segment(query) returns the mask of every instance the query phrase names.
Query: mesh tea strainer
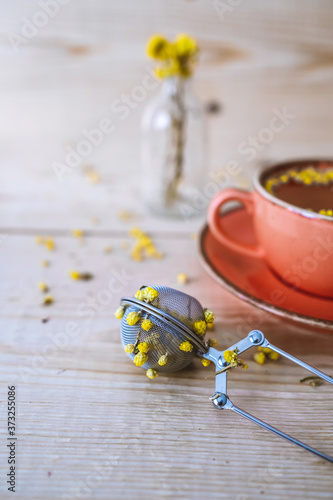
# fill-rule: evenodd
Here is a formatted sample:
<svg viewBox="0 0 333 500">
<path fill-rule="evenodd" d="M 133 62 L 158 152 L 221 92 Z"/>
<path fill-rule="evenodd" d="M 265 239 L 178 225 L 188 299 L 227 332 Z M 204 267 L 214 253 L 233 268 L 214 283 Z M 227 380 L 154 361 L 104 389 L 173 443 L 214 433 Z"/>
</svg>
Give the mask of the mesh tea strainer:
<svg viewBox="0 0 333 500">
<path fill-rule="evenodd" d="M 145 369 L 148 377 L 153 378 L 159 373 L 170 373 L 184 368 L 197 356 L 202 358 L 204 364 L 211 361 L 216 365 L 215 378 L 215 394 L 211 399 L 215 408 L 220 409 L 230 409 L 242 416 L 281 437 L 304 448 L 320 457 L 333 463 L 333 458 L 314 449 L 253 416 L 234 405 L 227 396 L 227 372 L 239 354 L 254 346 L 261 346 L 281 355 L 327 381 L 333 384 L 333 378 L 273 345 L 266 339 L 261 331 L 253 330 L 246 337 L 224 351 L 219 351 L 213 347 L 211 342 L 205 340 L 206 328 L 212 324 L 214 317 L 212 311 L 203 308 L 197 300 L 189 295 L 171 288 L 160 286 L 143 287 L 132 297 L 125 297 L 121 299 L 121 305 L 116 312 L 116 318 L 122 318 L 121 329 L 121 337 L 124 348 L 137 366 L 141 366 Z M 234 358 L 230 360 L 230 352 Z"/>
</svg>

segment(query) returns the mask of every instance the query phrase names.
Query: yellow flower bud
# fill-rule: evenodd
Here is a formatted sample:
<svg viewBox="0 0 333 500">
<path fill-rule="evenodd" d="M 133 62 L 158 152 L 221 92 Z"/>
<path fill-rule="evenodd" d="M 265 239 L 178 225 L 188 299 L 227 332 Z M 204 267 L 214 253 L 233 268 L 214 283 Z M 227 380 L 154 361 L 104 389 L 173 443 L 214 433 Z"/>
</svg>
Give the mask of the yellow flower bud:
<svg viewBox="0 0 333 500">
<path fill-rule="evenodd" d="M 225 351 L 224 352 L 224 358 L 226 362 L 232 364 L 230 363 L 235 363 L 237 360 L 237 353 L 235 351 L 227 350 Z"/>
<path fill-rule="evenodd" d="M 186 352 L 191 352 L 193 348 L 193 345 L 188 341 L 186 341 L 181 344 L 180 343 L 179 349 Z"/>
<path fill-rule="evenodd" d="M 148 359 L 148 355 L 146 353 L 138 352 L 140 353 L 136 354 L 133 361 L 136 366 L 141 366 L 145 364 Z"/>
<path fill-rule="evenodd" d="M 211 361 L 205 358 L 202 358 L 201 361 L 202 365 L 205 367 L 209 366 L 211 362 Z"/>
<path fill-rule="evenodd" d="M 138 350 L 142 353 L 147 353 L 149 350 L 149 346 L 147 342 L 142 342 L 138 344 Z"/>
<path fill-rule="evenodd" d="M 167 354 L 163 355 L 159 358 L 158 363 L 160 366 L 164 366 L 167 362 Z"/>
<path fill-rule="evenodd" d="M 264 364 L 266 360 L 266 357 L 264 352 L 259 352 L 254 355 L 254 360 L 259 364 Z"/>
<path fill-rule="evenodd" d="M 205 318 L 205 322 L 206 320 L 207 325 L 213 324 L 215 319 L 215 315 L 214 314 L 211 310 L 207 309 L 205 309 L 204 312 Z"/>
<path fill-rule="evenodd" d="M 134 310 L 127 315 L 126 320 L 128 324 L 128 325 L 132 326 L 136 324 L 139 320 L 140 318 L 140 314 Z"/>
<path fill-rule="evenodd" d="M 151 321 L 148 319 L 144 319 L 141 324 L 141 328 L 146 331 L 149 331 L 153 325 L 152 321 Z"/>
<path fill-rule="evenodd" d="M 39 289 L 44 293 L 48 292 L 48 286 L 43 282 L 39 282 L 38 285 Z"/>
<path fill-rule="evenodd" d="M 161 35 L 153 35 L 148 41 L 146 49 L 147 53 L 148 56 L 152 58 L 162 60 L 166 60 L 169 56 L 168 50 L 169 48 L 169 43 L 167 39 Z"/>
<path fill-rule="evenodd" d="M 151 302 L 155 300 L 159 295 L 158 291 L 151 287 L 147 287 L 142 291 L 144 291 L 144 295 L 145 299 L 147 302 Z"/>
<path fill-rule="evenodd" d="M 209 347 L 211 347 L 216 348 L 218 345 L 218 341 L 215 339 L 209 339 L 208 342 Z"/>
<path fill-rule="evenodd" d="M 124 346 L 124 349 L 126 353 L 131 354 L 134 352 L 135 348 L 134 344 L 128 344 Z"/>
<path fill-rule="evenodd" d="M 116 310 L 114 314 L 117 319 L 121 319 L 123 316 L 125 311 L 125 307 L 123 306 L 119 306 Z"/>
<path fill-rule="evenodd" d="M 202 320 L 201 320 L 194 322 L 193 328 L 196 334 L 197 333 L 199 335 L 204 335 L 206 331 L 206 322 Z"/>
<path fill-rule="evenodd" d="M 138 300 L 143 301 L 144 299 L 144 294 L 143 290 L 138 290 L 135 295 L 135 298 Z"/>
<path fill-rule="evenodd" d="M 157 377 L 158 375 L 157 371 L 152 369 L 148 369 L 146 372 L 146 376 L 151 379 L 153 379 Z"/>
</svg>

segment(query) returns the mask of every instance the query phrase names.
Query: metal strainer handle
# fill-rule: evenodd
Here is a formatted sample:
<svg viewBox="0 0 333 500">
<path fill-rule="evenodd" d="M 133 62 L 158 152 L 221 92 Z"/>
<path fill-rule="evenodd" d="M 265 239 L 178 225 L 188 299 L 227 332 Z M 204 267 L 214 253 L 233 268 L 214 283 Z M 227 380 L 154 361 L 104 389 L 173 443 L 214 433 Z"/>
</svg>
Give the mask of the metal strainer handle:
<svg viewBox="0 0 333 500">
<path fill-rule="evenodd" d="M 224 351 L 218 351 L 212 347 L 204 357 L 214 362 L 216 366 L 216 391 L 214 395 L 211 399 L 216 409 L 229 409 L 275 434 L 332 463 L 333 463 L 333 458 L 309 446 L 281 431 L 241 409 L 234 405 L 227 396 L 227 372 L 225 368 L 228 364 L 224 359 Z M 327 381 L 333 384 L 333 378 L 277 347 L 269 343 L 260 330 L 254 330 L 249 333 L 247 337 L 230 347 L 228 350 L 236 350 L 239 354 L 254 346 L 260 346 L 267 347 Z"/>
</svg>

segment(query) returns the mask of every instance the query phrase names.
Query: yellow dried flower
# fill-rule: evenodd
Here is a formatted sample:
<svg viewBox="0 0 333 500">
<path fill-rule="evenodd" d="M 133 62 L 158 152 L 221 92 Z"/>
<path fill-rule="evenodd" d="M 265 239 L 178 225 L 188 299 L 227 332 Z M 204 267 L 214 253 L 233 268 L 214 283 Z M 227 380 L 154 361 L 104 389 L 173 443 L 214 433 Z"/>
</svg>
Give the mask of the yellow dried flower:
<svg viewBox="0 0 333 500">
<path fill-rule="evenodd" d="M 274 360 L 278 360 L 280 356 L 278 353 L 269 348 L 260 346 L 259 345 L 258 350 L 259 352 L 263 352 L 268 358 Z"/>
<path fill-rule="evenodd" d="M 131 354 L 134 352 L 135 348 L 134 344 L 128 344 L 124 346 L 124 349 L 126 353 Z"/>
<path fill-rule="evenodd" d="M 131 326 L 135 325 L 139 320 L 140 319 L 140 315 L 138 312 L 134 311 L 133 311 L 129 313 L 126 318 L 127 323 Z"/>
<path fill-rule="evenodd" d="M 149 350 L 149 346 L 147 342 L 142 342 L 138 344 L 138 350 L 142 353 L 147 353 Z"/>
<path fill-rule="evenodd" d="M 211 347 L 216 348 L 218 345 L 218 341 L 215 339 L 209 339 L 208 342 L 209 347 Z"/>
<path fill-rule="evenodd" d="M 151 287 L 147 287 L 143 290 L 144 294 L 144 297 L 147 302 L 151 302 L 155 300 L 159 295 L 158 291 Z"/>
<path fill-rule="evenodd" d="M 187 283 L 188 279 L 187 275 L 184 273 L 180 273 L 177 275 L 177 279 L 178 283 L 183 284 Z"/>
<path fill-rule="evenodd" d="M 272 360 L 278 360 L 280 358 L 280 354 L 274 351 L 270 351 L 272 352 L 268 353 L 268 357 Z"/>
<path fill-rule="evenodd" d="M 149 331 L 153 325 L 152 321 L 151 321 L 148 319 L 144 319 L 141 324 L 141 328 L 146 331 Z"/>
<path fill-rule="evenodd" d="M 167 357 L 168 355 L 166 354 L 164 355 L 163 355 L 159 358 L 158 363 L 160 366 L 164 366 L 167 362 Z"/>
<path fill-rule="evenodd" d="M 148 56 L 155 59 L 166 60 L 169 56 L 169 43 L 167 39 L 161 35 L 157 34 L 158 35 L 153 35 L 148 41 L 146 49 L 147 53 Z"/>
<path fill-rule="evenodd" d="M 69 272 L 69 276 L 74 280 L 82 280 L 87 281 L 92 279 L 93 277 L 94 276 L 90 273 L 85 273 L 87 272 L 82 273 L 74 270 L 70 271 Z"/>
<path fill-rule="evenodd" d="M 43 303 L 41 304 L 45 305 L 49 305 L 53 304 L 54 300 L 52 296 L 45 296 L 43 300 Z"/>
<path fill-rule="evenodd" d="M 174 46 L 177 56 L 182 58 L 184 57 L 188 57 L 192 56 L 198 52 L 198 46 L 195 39 L 185 34 L 178 34 L 175 40 Z"/>
<path fill-rule="evenodd" d="M 70 277 L 74 280 L 78 280 L 81 279 L 81 273 L 77 271 L 73 270 L 71 271 L 69 271 L 69 273 Z"/>
<path fill-rule="evenodd" d="M 55 248 L 55 244 L 53 238 L 47 238 L 45 241 L 45 246 L 48 251 L 53 251 Z"/>
<path fill-rule="evenodd" d="M 194 323 L 193 328 L 196 334 L 197 333 L 199 335 L 204 335 L 206 331 L 206 322 L 202 320 L 199 320 Z"/>
<path fill-rule="evenodd" d="M 207 326 L 209 325 L 213 325 L 215 319 L 215 315 L 214 314 L 211 310 L 206 308 L 207 309 L 204 309 L 205 320 L 207 324 Z"/>
<path fill-rule="evenodd" d="M 44 267 L 48 267 L 50 264 L 50 262 L 46 260 L 43 260 L 42 263 L 43 268 Z"/>
<path fill-rule="evenodd" d="M 152 369 L 148 369 L 146 372 L 146 376 L 151 379 L 153 379 L 157 377 L 158 375 L 157 371 Z"/>
<path fill-rule="evenodd" d="M 142 289 L 141 291 L 140 288 L 135 294 L 135 298 L 141 301 L 143 301 L 145 297 L 145 295 Z"/>
<path fill-rule="evenodd" d="M 48 292 L 49 289 L 48 289 L 47 285 L 43 282 L 39 282 L 38 285 L 39 289 L 44 293 Z"/>
<path fill-rule="evenodd" d="M 82 238 L 84 234 L 82 230 L 80 229 L 76 229 L 72 230 L 72 235 L 77 238 Z"/>
<path fill-rule="evenodd" d="M 201 361 L 202 365 L 206 367 L 210 365 L 211 361 L 205 358 L 202 358 Z"/>
<path fill-rule="evenodd" d="M 145 364 L 148 359 L 148 355 L 146 353 L 138 352 L 140 353 L 136 354 L 133 361 L 136 366 L 141 366 Z"/>
<path fill-rule="evenodd" d="M 235 351 L 227 350 L 225 351 L 224 352 L 224 358 L 226 362 L 231 364 L 236 362 L 237 360 L 237 353 Z"/>
<path fill-rule="evenodd" d="M 264 352 L 256 352 L 258 353 L 254 354 L 254 360 L 259 364 L 264 364 L 266 360 L 266 357 Z"/>
<path fill-rule="evenodd" d="M 180 343 L 179 349 L 186 352 L 191 352 L 193 348 L 193 345 L 188 341 L 186 341 L 181 344 Z"/>
<path fill-rule="evenodd" d="M 104 253 L 108 253 L 107 254 L 112 252 L 113 249 L 112 246 L 108 246 L 104 247 Z"/>
<path fill-rule="evenodd" d="M 119 306 L 116 310 L 114 314 L 117 319 L 121 319 L 123 316 L 125 311 L 125 307 L 123 306 Z"/>
</svg>

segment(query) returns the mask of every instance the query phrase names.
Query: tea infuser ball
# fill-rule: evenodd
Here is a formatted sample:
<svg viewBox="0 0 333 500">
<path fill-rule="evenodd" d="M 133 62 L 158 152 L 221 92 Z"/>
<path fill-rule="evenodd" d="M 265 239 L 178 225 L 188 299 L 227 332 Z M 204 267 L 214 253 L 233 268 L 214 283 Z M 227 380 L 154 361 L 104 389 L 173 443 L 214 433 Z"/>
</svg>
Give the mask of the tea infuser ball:
<svg viewBox="0 0 333 500">
<path fill-rule="evenodd" d="M 211 399 L 215 409 L 228 409 L 279 436 L 328 461 L 333 462 L 333 458 L 305 444 L 241 409 L 232 403 L 227 394 L 227 371 L 235 366 L 248 367 L 237 355 L 253 347 L 260 347 L 290 360 L 319 377 L 333 384 L 333 378 L 270 343 L 260 330 L 252 330 L 246 338 L 242 339 L 224 351 L 216 350 L 214 341 L 205 341 L 206 328 L 212 326 L 214 319 L 214 314 L 208 309 L 203 309 L 198 300 L 182 292 L 163 286 L 144 286 L 139 289 L 134 297 L 122 297 L 120 306 L 115 313 L 116 318 L 121 319 L 121 338 L 125 351 L 137 366 L 142 366 L 146 371 L 146 375 L 150 378 L 155 378 L 159 372 L 170 373 L 184 368 L 197 356 L 201 357 L 204 366 L 208 366 L 211 361 L 215 364 L 215 393 Z"/>
<path fill-rule="evenodd" d="M 125 350 L 137 366 L 141 366 L 147 370 L 151 370 L 147 375 L 157 375 L 157 373 L 168 373 L 177 371 L 185 367 L 200 353 L 207 352 L 208 346 L 204 339 L 207 327 L 207 321 L 213 323 L 213 312 L 203 309 L 199 301 L 189 295 L 171 288 L 162 286 L 140 287 L 134 298 L 127 297 L 122 299 L 121 306 L 115 316 L 122 316 L 121 327 L 121 339 Z"/>
</svg>

